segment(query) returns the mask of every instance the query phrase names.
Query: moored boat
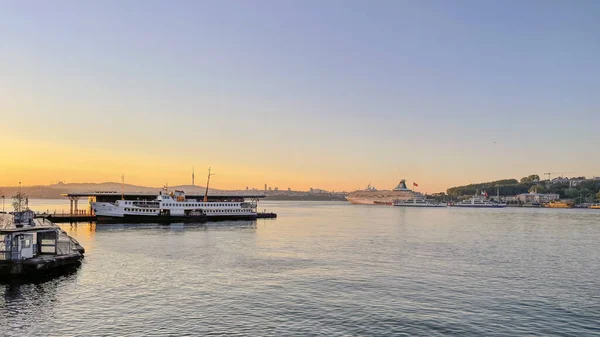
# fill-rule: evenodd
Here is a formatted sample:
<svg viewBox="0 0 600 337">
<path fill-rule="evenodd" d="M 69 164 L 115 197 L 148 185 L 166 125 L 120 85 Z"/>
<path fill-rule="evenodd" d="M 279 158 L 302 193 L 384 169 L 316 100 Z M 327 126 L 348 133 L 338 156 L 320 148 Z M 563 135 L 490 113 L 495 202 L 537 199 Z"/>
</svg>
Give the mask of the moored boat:
<svg viewBox="0 0 600 337">
<path fill-rule="evenodd" d="M 378 190 L 370 185 L 366 189 L 353 192 L 349 194 L 346 198 L 348 201 L 354 204 L 377 205 L 391 205 L 396 200 L 406 200 L 414 198 L 415 193 L 406 187 L 406 182 L 403 178 L 398 185 L 391 190 Z"/>
<path fill-rule="evenodd" d="M 451 206 L 456 207 L 460 207 L 481 208 L 504 208 L 508 204 L 486 199 L 479 197 L 475 196 L 457 203 L 455 203 Z"/>
<path fill-rule="evenodd" d="M 412 199 L 406 200 L 398 200 L 394 201 L 393 205 L 395 206 L 404 207 L 447 207 L 447 203 L 441 203 L 436 201 L 428 200 L 422 197 L 417 197 Z"/>
<path fill-rule="evenodd" d="M 64 271 L 71 270 L 79 265 L 83 257 L 84 250 L 77 241 L 69 236 L 58 227 L 43 219 L 35 219 L 32 211 L 27 210 L 8 214 L 0 214 L 0 281 L 16 278 L 24 278 L 51 275 Z"/>
<path fill-rule="evenodd" d="M 570 203 L 569 203 L 562 201 L 554 201 L 544 204 L 544 207 L 549 208 L 571 208 L 574 206 Z"/>
<path fill-rule="evenodd" d="M 155 200 L 118 200 L 114 203 L 108 202 L 92 202 L 92 208 L 100 223 L 109 223 L 114 222 L 121 223 L 172 223 L 176 222 L 193 223 L 221 220 L 252 220 L 257 218 L 256 203 L 246 201 L 241 197 L 227 201 L 199 201 L 195 199 L 187 199 L 183 191 L 175 191 L 171 193 L 161 191 Z"/>
</svg>

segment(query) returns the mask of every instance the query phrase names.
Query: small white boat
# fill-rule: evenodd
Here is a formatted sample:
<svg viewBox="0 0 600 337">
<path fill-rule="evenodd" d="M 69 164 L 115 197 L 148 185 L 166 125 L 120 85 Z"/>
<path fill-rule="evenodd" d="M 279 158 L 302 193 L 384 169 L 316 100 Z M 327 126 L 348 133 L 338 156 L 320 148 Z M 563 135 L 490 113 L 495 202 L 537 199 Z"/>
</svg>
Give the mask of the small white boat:
<svg viewBox="0 0 600 337">
<path fill-rule="evenodd" d="M 465 200 L 462 201 L 453 205 L 455 207 L 461 207 L 482 208 L 502 208 L 507 206 L 507 204 L 489 200 L 483 199 L 485 198 L 477 197 L 476 196 L 469 199 Z"/>
<path fill-rule="evenodd" d="M 442 203 L 435 201 L 428 200 L 424 198 L 412 198 L 414 199 L 402 200 L 398 200 L 394 201 L 393 206 L 408 207 L 447 207 L 447 203 Z"/>
</svg>

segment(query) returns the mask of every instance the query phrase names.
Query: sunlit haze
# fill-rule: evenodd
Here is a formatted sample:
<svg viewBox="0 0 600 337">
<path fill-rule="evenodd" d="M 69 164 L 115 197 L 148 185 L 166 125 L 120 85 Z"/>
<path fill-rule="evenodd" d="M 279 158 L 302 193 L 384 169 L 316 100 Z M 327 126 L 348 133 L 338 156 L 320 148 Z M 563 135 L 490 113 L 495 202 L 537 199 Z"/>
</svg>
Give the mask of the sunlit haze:
<svg viewBox="0 0 600 337">
<path fill-rule="evenodd" d="M 34 184 L 119 181 L 123 173 L 127 183 L 151 186 L 190 184 L 192 167 L 196 167 L 196 185 L 205 185 L 206 169 L 211 165 L 216 175 L 210 186 L 222 189 L 269 186 L 305 190 L 311 188 L 352 191 L 371 184 L 380 189 L 392 189 L 400 179 L 418 182 L 421 191 L 436 192 L 457 185 L 550 172 L 574 172 L 568 175 L 600 176 L 600 111 L 600 1 L 375 1 L 4 1 L 0 13 L 0 102 L 2 151 L 0 185 Z"/>
</svg>

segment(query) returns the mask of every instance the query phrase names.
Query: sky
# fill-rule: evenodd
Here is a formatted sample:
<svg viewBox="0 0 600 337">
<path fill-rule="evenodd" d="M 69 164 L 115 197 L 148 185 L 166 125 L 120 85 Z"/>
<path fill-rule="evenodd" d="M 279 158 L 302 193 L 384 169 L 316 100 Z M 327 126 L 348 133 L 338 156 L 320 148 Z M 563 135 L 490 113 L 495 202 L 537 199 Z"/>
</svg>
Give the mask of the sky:
<svg viewBox="0 0 600 337">
<path fill-rule="evenodd" d="M 127 183 L 151 186 L 189 184 L 193 165 L 196 169 L 196 184 L 203 185 L 208 166 L 213 167 L 212 187 L 226 189 L 268 186 L 301 190 L 312 188 L 353 191 L 370 183 L 380 189 L 392 189 L 400 179 L 418 183 L 422 192 L 437 192 L 458 185 L 551 172 L 570 172 L 564 175 L 600 175 L 600 1 L 562 1 L 400 1 L 57 1 L 3 1 L 0 7 L 0 136 L 1 142 L 0 185 L 116 181 L 125 173 Z"/>
</svg>

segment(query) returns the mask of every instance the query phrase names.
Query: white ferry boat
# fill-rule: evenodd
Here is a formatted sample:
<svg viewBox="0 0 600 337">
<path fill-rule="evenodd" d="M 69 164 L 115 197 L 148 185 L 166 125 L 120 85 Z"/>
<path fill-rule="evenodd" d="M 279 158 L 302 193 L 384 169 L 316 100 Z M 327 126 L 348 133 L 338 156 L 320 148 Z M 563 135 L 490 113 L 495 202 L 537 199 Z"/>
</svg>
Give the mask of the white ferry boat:
<svg viewBox="0 0 600 337">
<path fill-rule="evenodd" d="M 236 220 L 257 219 L 257 214 L 256 210 L 257 206 L 256 202 L 246 202 L 242 196 L 228 201 L 199 201 L 195 199 L 186 199 L 184 191 L 176 191 L 169 193 L 165 191 L 160 193 L 155 200 L 118 200 L 114 202 L 92 202 L 91 206 L 99 222 L 199 222 L 221 220 Z"/>
<path fill-rule="evenodd" d="M 393 206 L 408 207 L 447 207 L 447 204 L 434 201 L 428 200 L 422 197 L 418 197 L 416 198 L 405 200 L 398 200 L 394 201 Z"/>
<path fill-rule="evenodd" d="M 479 197 L 475 196 L 471 198 L 460 202 L 453 205 L 455 207 L 462 207 L 483 208 L 502 208 L 507 206 L 507 204 L 489 200 Z"/>
</svg>

